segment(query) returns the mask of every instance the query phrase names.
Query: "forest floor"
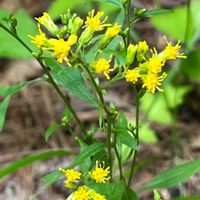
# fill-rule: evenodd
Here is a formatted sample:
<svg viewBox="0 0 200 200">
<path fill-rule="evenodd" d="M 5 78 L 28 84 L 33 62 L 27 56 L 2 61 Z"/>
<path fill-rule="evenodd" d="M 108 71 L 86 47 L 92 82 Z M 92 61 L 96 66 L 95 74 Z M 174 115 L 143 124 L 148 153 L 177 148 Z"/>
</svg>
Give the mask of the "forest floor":
<svg viewBox="0 0 200 200">
<path fill-rule="evenodd" d="M 43 150 L 64 148 L 76 151 L 78 150 L 73 148 L 73 141 L 69 133 L 65 130 L 57 131 L 47 144 L 44 139 L 44 133 L 49 125 L 58 121 L 65 107 L 51 87 L 46 83 L 41 82 L 30 86 L 13 97 L 9 106 L 4 129 L 0 136 L 0 166 L 5 166 L 15 160 L 27 154 Z M 180 116 L 176 125 L 176 137 L 181 138 L 178 143 L 173 144 L 171 127 L 151 122 L 151 126 L 155 131 L 159 140 L 157 144 L 141 144 L 138 156 L 144 163 L 140 170 L 135 173 L 135 177 L 133 181 L 133 188 L 137 189 L 159 172 L 177 164 L 197 158 L 200 152 L 200 117 L 199 113 L 200 87 L 198 86 L 187 95 L 185 104 L 179 108 Z M 38 194 L 35 199 L 42 200 L 62 200 L 66 198 L 66 191 L 63 186 L 63 182 L 59 181 L 46 189 L 41 180 L 42 177 L 52 171 L 56 170 L 60 167 L 66 166 L 70 163 L 72 159 L 61 158 L 55 159 L 56 158 L 46 161 L 38 162 L 19 170 L 0 181 L 0 200 L 27 200 L 34 199 L 34 194 Z M 38 77 L 42 72 L 40 68 L 34 60 L 26 61 L 0 59 L 0 85 L 10 85 L 15 84 Z M 117 82 L 109 90 L 105 101 L 113 101 L 117 107 L 125 112 L 127 116 L 131 119 L 135 109 L 131 109 L 133 100 L 130 86 L 124 82 Z M 38 16 L 46 9 L 51 1 L 47 0 L 42 3 L 38 0 L 27 0 L 23 1 L 19 0 L 0 0 L 0 8 L 15 10 L 24 7 L 33 16 Z M 191 195 L 195 195 L 200 194 L 200 172 L 185 183 L 170 189 L 159 190 L 164 200 L 169 200 L 170 198 L 186 194 Z M 88 127 L 91 123 L 98 121 L 98 115 L 96 110 L 83 102 L 72 97 L 72 102 L 79 116 Z M 147 20 L 137 24 L 136 29 L 141 36 L 155 46 L 162 46 L 162 34 L 153 29 L 149 21 Z M 165 8 L 173 8 L 186 2 L 185 1 L 163 0 L 160 5 Z M 155 8 L 155 4 L 150 0 L 144 0 L 136 5 L 151 9 Z M 140 200 L 152 200 L 152 193 L 145 192 L 140 195 Z M 77 132 L 81 132 L 74 122 L 74 128 Z"/>
</svg>

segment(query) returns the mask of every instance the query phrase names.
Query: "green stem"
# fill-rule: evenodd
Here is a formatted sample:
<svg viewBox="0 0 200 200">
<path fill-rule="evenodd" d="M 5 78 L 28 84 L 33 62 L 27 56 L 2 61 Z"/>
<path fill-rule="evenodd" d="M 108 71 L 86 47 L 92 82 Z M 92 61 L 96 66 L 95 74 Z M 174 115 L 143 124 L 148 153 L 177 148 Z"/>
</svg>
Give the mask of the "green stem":
<svg viewBox="0 0 200 200">
<path fill-rule="evenodd" d="M 121 74 L 120 76 L 116 76 L 112 79 L 100 87 L 103 89 L 106 89 L 107 88 L 112 84 L 124 78 Z"/>
<path fill-rule="evenodd" d="M 186 45 L 186 49 L 189 49 L 189 46 L 190 42 L 189 37 L 191 29 L 191 16 L 192 18 L 191 14 L 192 16 L 191 9 L 191 0 L 187 0 L 187 16 L 186 23 L 185 36 L 184 41 Z"/>
<path fill-rule="evenodd" d="M 100 89 L 95 81 L 95 80 L 92 75 L 92 74 L 88 68 L 84 63 L 82 60 L 79 60 L 82 66 L 85 70 L 89 76 L 90 80 L 96 91 L 99 97 L 99 99 L 101 103 L 102 108 L 103 108 L 106 113 L 107 114 L 111 114 L 109 110 L 107 109 L 106 104 L 104 100 L 104 99 L 101 89 Z"/>
<path fill-rule="evenodd" d="M 119 154 L 116 144 L 116 135 L 115 133 L 114 142 L 114 150 L 117 158 L 119 170 L 120 180 L 124 179 L 123 175 L 122 168 L 121 156 Z"/>
<path fill-rule="evenodd" d="M 78 60 L 80 61 L 80 63 L 87 73 L 89 77 L 91 82 L 95 89 L 99 97 L 99 98 L 101 105 L 100 105 L 104 110 L 106 114 L 107 120 L 107 142 L 106 140 L 107 146 L 107 157 L 109 164 L 110 168 L 111 182 L 112 180 L 112 148 L 111 144 L 112 134 L 112 114 L 108 109 L 104 100 L 104 98 L 101 90 L 95 81 L 95 80 L 91 72 L 82 60 Z"/>
<path fill-rule="evenodd" d="M 111 144 L 112 134 L 112 116 L 109 114 L 107 114 L 107 142 L 106 140 L 107 146 L 108 160 L 110 168 L 110 172 L 111 180 L 112 182 L 112 148 Z"/>
<path fill-rule="evenodd" d="M 136 102 L 136 111 L 135 115 L 136 121 L 136 127 L 135 131 L 136 129 L 135 137 L 137 140 L 137 146 L 139 146 L 139 109 L 140 107 L 139 102 L 140 104 L 139 99 L 138 93 L 135 85 L 134 87 Z M 136 150 L 135 149 L 133 159 L 131 165 L 131 169 L 129 178 L 128 182 L 128 186 L 130 186 L 134 171 L 136 160 L 137 155 L 138 151 Z"/>
<path fill-rule="evenodd" d="M 40 59 L 41 58 L 34 57 L 38 62 L 43 69 L 45 73 L 48 77 L 51 84 L 54 88 L 60 97 L 64 102 L 68 108 L 79 125 L 84 134 L 86 134 L 86 131 L 81 121 L 72 107 L 70 102 L 61 91 L 51 75 L 47 68 L 44 64 Z M 33 55 L 34 52 L 33 52 L 29 46 L 25 44 L 23 40 L 16 34 L 9 30 L 7 27 L 0 23 L 0 27 L 2 28 L 12 36 L 19 42 Z"/>
</svg>

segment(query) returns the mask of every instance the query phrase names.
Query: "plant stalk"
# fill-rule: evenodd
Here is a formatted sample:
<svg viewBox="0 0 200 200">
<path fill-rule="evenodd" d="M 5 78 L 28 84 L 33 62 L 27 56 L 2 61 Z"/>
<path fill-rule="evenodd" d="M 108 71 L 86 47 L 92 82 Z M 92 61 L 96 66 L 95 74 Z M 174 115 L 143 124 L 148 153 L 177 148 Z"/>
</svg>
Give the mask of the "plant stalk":
<svg viewBox="0 0 200 200">
<path fill-rule="evenodd" d="M 86 134 L 86 130 L 85 130 L 84 126 L 81 121 L 72 107 L 70 102 L 65 96 L 59 88 L 57 84 L 54 80 L 47 68 L 42 61 L 38 58 L 34 56 L 34 57 L 38 62 L 43 69 L 45 73 L 48 77 L 51 84 L 56 91 L 60 97 L 64 102 L 68 108 L 79 125 L 84 134 Z M 19 42 L 33 55 L 34 52 L 33 52 L 29 46 L 25 44 L 23 40 L 16 34 L 11 31 L 5 26 L 1 23 L 0 22 L 0 27 L 2 28 L 8 33 L 12 36 Z"/>
<path fill-rule="evenodd" d="M 137 145 L 139 148 L 139 109 L 140 107 L 139 102 L 140 104 L 138 93 L 136 87 L 135 85 L 134 87 L 136 102 L 136 111 L 135 115 L 136 121 L 136 127 L 135 132 L 136 130 L 135 137 L 137 140 Z M 138 151 L 139 150 L 135 150 L 134 152 L 133 159 L 131 165 L 131 169 L 129 178 L 128 182 L 128 186 L 130 186 L 134 171 L 135 167 L 136 159 Z"/>
</svg>

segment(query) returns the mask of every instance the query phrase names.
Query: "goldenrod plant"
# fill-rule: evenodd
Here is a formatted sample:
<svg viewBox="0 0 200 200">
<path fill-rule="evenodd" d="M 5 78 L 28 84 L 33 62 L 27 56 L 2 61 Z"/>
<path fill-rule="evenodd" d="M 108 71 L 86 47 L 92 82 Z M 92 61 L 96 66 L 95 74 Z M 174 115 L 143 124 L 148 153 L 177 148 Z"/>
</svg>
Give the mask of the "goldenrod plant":
<svg viewBox="0 0 200 200">
<path fill-rule="evenodd" d="M 62 25 L 58 26 L 51 17 L 49 13 L 45 12 L 42 16 L 35 19 L 37 23 L 38 31 L 37 35 L 29 34 L 28 37 L 35 46 L 37 50 L 33 50 L 21 39 L 16 30 L 17 25 L 14 15 L 7 19 L 8 24 L 0 23 L 0 27 L 22 44 L 33 56 L 41 66 L 44 71 L 44 75 L 39 79 L 50 83 L 65 104 L 69 114 L 64 116 L 59 124 L 51 126 L 45 135 L 47 141 L 53 130 L 62 127 L 70 127 L 70 132 L 72 136 L 80 146 L 80 153 L 74 158 L 74 162 L 69 166 L 64 166 L 53 173 L 46 176 L 44 180 L 47 185 L 56 181 L 65 175 L 66 179 L 63 184 L 71 193 L 66 199 L 71 200 L 133 200 L 138 199 L 137 195 L 142 191 L 148 189 L 152 190 L 157 188 L 168 187 L 181 182 L 189 177 L 199 169 L 199 159 L 168 170 L 158 175 L 150 182 L 136 192 L 132 186 L 134 173 L 140 144 L 140 99 L 147 93 L 155 94 L 160 92 L 164 93 L 163 82 L 168 78 L 165 66 L 169 60 L 186 59 L 186 55 L 181 49 L 181 41 L 176 42 L 170 42 L 165 35 L 163 36 L 166 46 L 161 50 L 157 50 L 156 47 L 152 47 L 145 41 L 134 42 L 131 36 L 131 30 L 135 23 L 144 18 L 160 14 L 164 14 L 170 11 L 160 9 L 149 11 L 142 9 L 136 9 L 133 14 L 131 7 L 131 0 L 125 0 L 121 1 L 117 1 L 117 5 L 122 9 L 125 14 L 125 19 L 123 23 L 116 22 L 112 22 L 109 17 L 105 15 L 103 11 L 91 10 L 86 17 L 82 18 L 68 9 L 65 13 L 60 13 L 60 21 Z M 127 81 L 134 90 L 133 96 L 136 104 L 135 120 L 135 124 L 129 123 L 124 113 L 117 108 L 113 103 L 107 104 L 105 101 L 106 92 L 109 86 L 118 81 Z M 99 141 L 95 138 L 95 133 L 91 134 L 92 130 L 89 130 L 81 120 L 71 104 L 69 97 L 66 97 L 64 91 L 61 87 L 65 88 L 71 93 L 79 98 L 86 101 L 97 109 L 99 116 L 99 128 L 103 133 L 105 138 L 105 142 Z M 80 134 L 74 132 L 70 126 L 69 119 L 72 115 L 80 129 Z M 8 96 L 22 89 L 31 83 L 26 83 L 14 88 L 11 93 L 7 92 Z M 54 152 L 54 155 L 66 155 L 64 151 Z M 154 194 L 154 199 L 161 199 L 155 189 Z M 128 156 L 124 154 L 124 147 L 129 151 Z M 177 171 L 182 172 L 178 178 L 175 176 Z M 51 151 L 45 158 L 51 157 Z M 32 161 L 40 158 L 31 157 Z M 189 170 L 192 164 L 194 170 Z M 7 174 L 0 173 L 2 177 Z M 108 0 L 108 4 L 114 1 Z M 84 81 L 87 79 L 87 87 Z M 104 84 L 100 81 L 104 78 Z M 22 166 L 28 163 L 28 159 Z"/>
</svg>

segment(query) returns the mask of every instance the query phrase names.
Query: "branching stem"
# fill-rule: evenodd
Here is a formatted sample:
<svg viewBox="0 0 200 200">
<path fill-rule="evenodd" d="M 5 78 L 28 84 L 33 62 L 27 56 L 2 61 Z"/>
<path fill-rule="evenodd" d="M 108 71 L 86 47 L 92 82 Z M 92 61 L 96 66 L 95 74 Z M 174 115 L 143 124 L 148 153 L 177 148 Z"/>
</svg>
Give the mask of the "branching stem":
<svg viewBox="0 0 200 200">
<path fill-rule="evenodd" d="M 34 56 L 34 57 L 38 62 L 43 69 L 45 73 L 48 77 L 49 81 L 60 97 L 64 102 L 72 114 L 76 121 L 79 125 L 81 129 L 81 130 L 85 135 L 86 133 L 86 131 L 83 124 L 72 107 L 70 102 L 65 96 L 60 89 L 57 84 L 54 80 L 47 68 L 40 58 Z M 1 23 L 0 22 L 0 27 L 3 29 L 13 37 L 20 43 L 33 55 L 34 52 L 31 49 L 27 44 L 25 44 L 23 40 L 16 34 L 11 31 L 5 26 Z"/>
</svg>

